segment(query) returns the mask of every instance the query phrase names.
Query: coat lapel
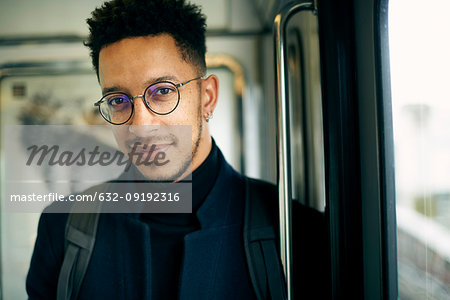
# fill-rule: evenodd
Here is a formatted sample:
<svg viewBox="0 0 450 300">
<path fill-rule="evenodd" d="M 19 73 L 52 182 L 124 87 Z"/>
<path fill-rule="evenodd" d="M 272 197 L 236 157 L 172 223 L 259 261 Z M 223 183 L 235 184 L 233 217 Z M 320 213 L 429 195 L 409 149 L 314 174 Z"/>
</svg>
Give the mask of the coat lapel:
<svg viewBox="0 0 450 300">
<path fill-rule="evenodd" d="M 244 194 L 243 179 L 225 161 L 220 152 L 221 168 L 216 183 L 203 204 L 196 213 L 202 229 L 185 236 L 184 260 L 180 279 L 180 299 L 252 299 L 253 294 L 249 280 L 243 250 L 242 224 L 243 218 Z"/>
</svg>

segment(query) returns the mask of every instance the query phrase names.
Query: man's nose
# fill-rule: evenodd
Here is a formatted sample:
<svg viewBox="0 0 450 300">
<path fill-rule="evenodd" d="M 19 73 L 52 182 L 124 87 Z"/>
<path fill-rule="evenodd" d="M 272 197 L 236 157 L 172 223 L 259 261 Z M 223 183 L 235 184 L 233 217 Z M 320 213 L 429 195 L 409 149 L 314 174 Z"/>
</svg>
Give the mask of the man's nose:
<svg viewBox="0 0 450 300">
<path fill-rule="evenodd" d="M 155 125 L 161 125 L 158 115 L 151 111 L 145 104 L 143 96 L 140 95 L 133 97 L 134 107 L 134 112 L 132 117 L 129 122 L 129 131 L 137 136 L 142 136 L 140 137 L 146 136 L 156 129 Z"/>
</svg>

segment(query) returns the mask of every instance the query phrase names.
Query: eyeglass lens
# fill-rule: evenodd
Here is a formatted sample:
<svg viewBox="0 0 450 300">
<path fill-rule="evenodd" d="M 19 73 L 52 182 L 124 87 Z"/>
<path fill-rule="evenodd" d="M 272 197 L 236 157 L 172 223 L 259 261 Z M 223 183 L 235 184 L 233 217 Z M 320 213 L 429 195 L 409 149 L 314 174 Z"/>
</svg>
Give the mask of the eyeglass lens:
<svg viewBox="0 0 450 300">
<path fill-rule="evenodd" d="M 144 96 L 147 106 L 154 112 L 158 114 L 167 114 L 173 111 L 177 106 L 179 98 L 178 88 L 173 83 L 167 82 L 161 82 L 149 86 L 145 91 Z M 100 105 L 100 111 L 103 117 L 108 121 L 114 124 L 122 124 L 128 121 L 133 113 L 133 104 L 131 99 L 125 94 L 115 93 L 113 94 L 105 95 Z"/>
<path fill-rule="evenodd" d="M 145 94 L 145 98 L 148 104 L 153 111 L 160 114 L 166 114 L 172 111 L 177 105 L 179 96 L 178 91 L 175 85 L 169 82 L 161 82 L 148 87 Z"/>
<path fill-rule="evenodd" d="M 128 96 L 124 94 L 109 94 L 104 97 L 103 101 L 100 105 L 100 111 L 103 117 L 108 121 L 112 123 L 117 124 L 123 123 L 127 121 L 131 115 L 133 111 L 132 103 Z"/>
</svg>

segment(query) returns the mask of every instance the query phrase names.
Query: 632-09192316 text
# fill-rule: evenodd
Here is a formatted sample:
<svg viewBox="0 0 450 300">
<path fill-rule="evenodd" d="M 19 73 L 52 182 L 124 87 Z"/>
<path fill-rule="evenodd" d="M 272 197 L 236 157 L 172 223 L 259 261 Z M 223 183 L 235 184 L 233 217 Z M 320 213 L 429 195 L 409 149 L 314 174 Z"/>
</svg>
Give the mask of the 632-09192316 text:
<svg viewBox="0 0 450 300">
<path fill-rule="evenodd" d="M 120 200 L 132 201 L 136 202 L 140 201 L 147 202 L 176 202 L 180 201 L 180 193 L 150 193 L 152 192 L 144 193 L 145 192 L 139 193 L 125 193 L 123 196 L 118 193 L 99 193 L 98 196 L 99 201 L 112 201 L 116 202 Z"/>
</svg>

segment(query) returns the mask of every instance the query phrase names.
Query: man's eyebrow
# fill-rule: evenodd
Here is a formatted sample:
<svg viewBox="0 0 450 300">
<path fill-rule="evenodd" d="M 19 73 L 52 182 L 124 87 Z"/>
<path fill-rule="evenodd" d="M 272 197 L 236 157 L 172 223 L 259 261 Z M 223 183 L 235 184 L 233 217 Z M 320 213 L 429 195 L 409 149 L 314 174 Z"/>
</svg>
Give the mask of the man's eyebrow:
<svg viewBox="0 0 450 300">
<path fill-rule="evenodd" d="M 106 88 L 103 88 L 102 91 L 103 95 L 105 95 L 109 93 L 118 92 L 123 91 L 125 89 L 118 87 L 110 87 Z"/>
<path fill-rule="evenodd" d="M 150 85 L 158 82 L 165 81 L 178 82 L 179 80 L 176 76 L 170 75 L 164 75 L 166 76 L 155 77 L 157 78 L 152 78 L 146 81 L 144 85 L 145 85 L 144 89 Z M 110 87 L 107 87 L 102 89 L 103 96 L 104 95 L 109 93 L 118 92 L 124 92 L 125 89 L 118 86 L 114 86 Z"/>
<path fill-rule="evenodd" d="M 148 86 L 155 83 L 159 82 L 164 81 L 178 82 L 179 81 L 177 77 L 172 75 L 164 75 L 166 76 L 155 77 L 157 78 L 152 78 L 148 80 L 145 82 L 146 86 Z"/>
</svg>

